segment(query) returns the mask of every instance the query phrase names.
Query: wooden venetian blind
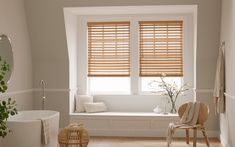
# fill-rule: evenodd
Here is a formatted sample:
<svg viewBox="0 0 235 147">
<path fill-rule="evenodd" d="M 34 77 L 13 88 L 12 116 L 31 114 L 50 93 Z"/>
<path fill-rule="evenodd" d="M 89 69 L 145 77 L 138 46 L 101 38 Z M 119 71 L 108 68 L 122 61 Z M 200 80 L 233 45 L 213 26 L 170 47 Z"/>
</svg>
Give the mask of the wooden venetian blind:
<svg viewBox="0 0 235 147">
<path fill-rule="evenodd" d="M 88 76 L 92 77 L 99 76 L 104 77 L 111 76 L 115 77 L 124 76 L 130 76 L 130 22 L 88 22 Z"/>
<path fill-rule="evenodd" d="M 183 56 L 182 52 L 183 30 L 183 21 L 140 21 L 139 24 L 140 42 L 139 40 L 140 52 L 140 76 L 145 77 L 149 76 L 150 77 L 158 77 L 165 73 L 168 77 L 172 76 L 173 77 L 179 77 L 183 76 Z"/>
</svg>

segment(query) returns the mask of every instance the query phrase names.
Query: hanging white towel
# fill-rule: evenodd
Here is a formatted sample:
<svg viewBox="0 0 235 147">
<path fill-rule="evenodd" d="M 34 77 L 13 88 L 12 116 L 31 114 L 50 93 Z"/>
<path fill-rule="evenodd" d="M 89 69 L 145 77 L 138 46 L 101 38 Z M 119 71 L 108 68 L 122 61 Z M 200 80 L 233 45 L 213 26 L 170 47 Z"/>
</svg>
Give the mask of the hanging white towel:
<svg viewBox="0 0 235 147">
<path fill-rule="evenodd" d="M 214 96 L 215 112 L 217 114 L 226 112 L 225 111 L 225 101 L 224 97 L 225 87 L 225 64 L 224 49 L 224 45 L 223 45 L 219 48 L 219 52 L 217 60 L 217 66 L 216 71 L 215 82 L 213 96 Z"/>
<path fill-rule="evenodd" d="M 41 137 L 42 143 L 43 145 L 47 145 L 49 143 L 50 139 L 50 127 L 49 122 L 50 124 L 49 120 L 50 121 L 49 119 L 41 119 L 42 126 Z"/>
</svg>

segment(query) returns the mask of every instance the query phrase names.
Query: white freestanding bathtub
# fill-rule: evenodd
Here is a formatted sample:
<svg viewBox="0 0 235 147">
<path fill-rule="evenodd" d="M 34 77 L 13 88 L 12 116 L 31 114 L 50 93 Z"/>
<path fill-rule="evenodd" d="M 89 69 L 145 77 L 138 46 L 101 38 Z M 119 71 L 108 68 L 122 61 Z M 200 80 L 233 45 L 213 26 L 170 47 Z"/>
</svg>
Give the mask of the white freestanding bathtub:
<svg viewBox="0 0 235 147">
<path fill-rule="evenodd" d="M 6 147 L 57 147 L 58 143 L 57 142 L 57 138 L 59 126 L 59 112 L 46 110 L 32 110 L 28 111 L 21 111 L 16 115 L 8 119 L 8 127 L 13 131 L 9 133 L 5 139 L 3 139 L 4 141 L 3 145 Z M 50 128 L 50 139 L 48 144 L 44 146 L 41 142 L 41 131 L 42 127 L 41 122 L 42 117 L 44 120 L 45 118 L 49 120 Z"/>
</svg>

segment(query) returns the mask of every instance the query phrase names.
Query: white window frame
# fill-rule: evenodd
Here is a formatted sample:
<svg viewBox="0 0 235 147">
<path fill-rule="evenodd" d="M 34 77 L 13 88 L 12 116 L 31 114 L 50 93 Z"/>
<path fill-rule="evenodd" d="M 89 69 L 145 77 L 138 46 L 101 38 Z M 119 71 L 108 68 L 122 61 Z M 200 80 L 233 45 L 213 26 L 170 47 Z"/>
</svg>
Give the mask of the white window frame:
<svg viewBox="0 0 235 147">
<path fill-rule="evenodd" d="M 130 34 L 131 32 L 130 41 L 130 61 L 131 67 L 130 71 L 131 77 L 130 82 L 131 95 L 137 95 L 142 94 L 140 95 L 151 94 L 147 93 L 141 92 L 141 86 L 139 74 L 139 58 L 138 53 L 139 55 L 138 31 L 138 21 L 150 21 L 173 20 L 183 20 L 184 25 L 183 30 L 184 30 L 183 35 L 183 59 L 184 77 L 182 78 L 183 82 L 187 82 L 194 86 L 195 76 L 194 72 L 195 72 L 195 47 L 196 46 L 194 40 L 196 35 L 194 22 L 195 17 L 191 14 L 186 13 L 186 14 L 182 13 L 168 14 L 157 13 L 155 14 L 142 14 L 134 15 L 136 14 L 128 15 L 123 14 L 115 15 L 81 15 L 77 16 L 78 32 L 77 36 L 78 36 L 78 77 L 78 88 L 84 93 L 89 94 L 89 86 L 87 80 L 88 79 L 87 74 L 87 41 L 86 43 L 87 37 L 87 30 L 86 28 L 87 22 L 96 21 L 105 21 L 103 22 L 110 21 L 131 21 Z M 80 38 L 79 36 L 84 36 Z M 113 95 L 109 93 L 108 95 Z"/>
</svg>

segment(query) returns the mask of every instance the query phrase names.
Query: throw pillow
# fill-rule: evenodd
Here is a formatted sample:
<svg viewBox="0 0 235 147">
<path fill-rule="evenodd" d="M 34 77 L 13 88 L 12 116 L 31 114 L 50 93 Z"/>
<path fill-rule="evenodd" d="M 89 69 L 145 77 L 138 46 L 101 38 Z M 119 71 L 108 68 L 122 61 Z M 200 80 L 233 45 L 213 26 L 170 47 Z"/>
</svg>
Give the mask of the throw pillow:
<svg viewBox="0 0 235 147">
<path fill-rule="evenodd" d="M 87 103 L 92 103 L 93 101 L 93 96 L 83 95 L 76 95 L 76 100 L 75 98 L 76 104 L 76 108 L 75 112 L 85 112 L 84 104 Z"/>
<path fill-rule="evenodd" d="M 102 112 L 107 111 L 107 107 L 105 103 L 103 102 L 96 102 L 94 103 L 85 103 L 84 105 L 86 112 L 90 113 L 97 112 Z"/>
</svg>

